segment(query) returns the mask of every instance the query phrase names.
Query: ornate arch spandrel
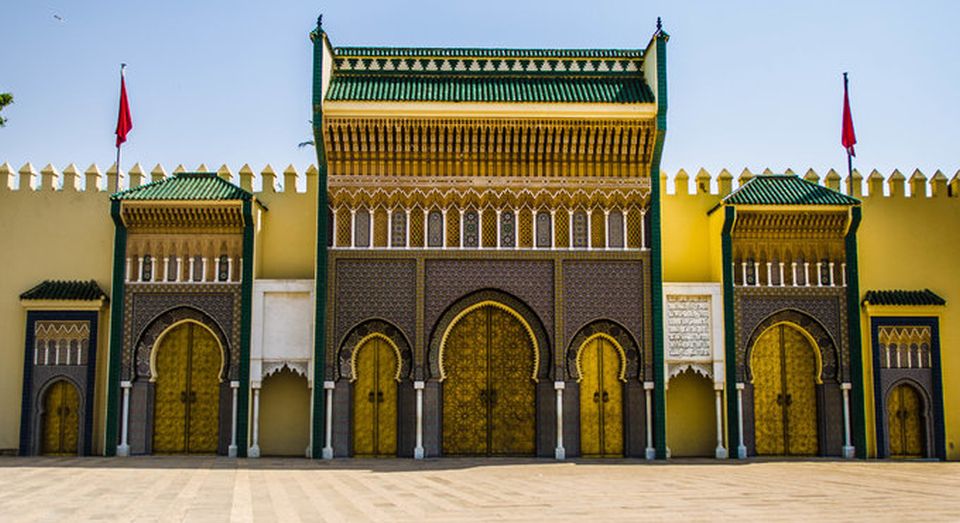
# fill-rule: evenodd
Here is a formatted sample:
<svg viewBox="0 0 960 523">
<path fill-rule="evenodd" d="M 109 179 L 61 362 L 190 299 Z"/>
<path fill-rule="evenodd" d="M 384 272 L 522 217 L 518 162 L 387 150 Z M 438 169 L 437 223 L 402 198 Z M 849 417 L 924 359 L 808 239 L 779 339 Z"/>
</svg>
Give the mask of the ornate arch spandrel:
<svg viewBox="0 0 960 523">
<path fill-rule="evenodd" d="M 374 336 L 386 339 L 398 355 L 399 370 L 396 379 L 401 380 L 411 376 L 412 362 L 412 352 L 410 344 L 400 329 L 388 321 L 380 319 L 370 319 L 362 322 L 350 329 L 338 345 L 336 361 L 336 374 L 335 379 L 346 379 L 351 381 L 355 379 L 353 360 L 354 353 L 361 343 Z"/>
<path fill-rule="evenodd" d="M 149 379 L 152 374 L 152 352 L 158 340 L 168 329 L 176 324 L 188 321 L 192 321 L 200 324 L 212 332 L 222 348 L 223 361 L 220 379 L 224 380 L 231 376 L 235 363 L 236 356 L 228 338 L 219 324 L 212 317 L 193 307 L 182 306 L 165 311 L 149 322 L 134 346 L 134 365 L 131 375 L 139 379 Z"/>
<path fill-rule="evenodd" d="M 534 379 L 538 381 L 550 378 L 551 346 L 540 318 L 527 304 L 510 294 L 494 289 L 485 289 L 467 295 L 453 302 L 438 319 L 431 333 L 427 350 L 427 369 L 429 378 L 440 380 L 443 376 L 441 365 L 442 349 L 445 337 L 456 322 L 466 313 L 485 304 L 496 306 L 506 311 L 521 321 L 531 337 L 536 351 L 536 375 Z"/>
<path fill-rule="evenodd" d="M 782 323 L 788 324 L 799 329 L 817 349 L 821 368 L 820 377 L 821 381 L 830 380 L 839 380 L 839 364 L 840 358 L 838 345 L 823 325 L 811 316 L 795 309 L 785 309 L 773 313 L 769 315 L 755 326 L 747 342 L 743 361 L 739 362 L 743 373 L 742 380 L 746 382 L 752 382 L 753 378 L 751 364 L 752 352 L 757 341 L 769 328 Z"/>
<path fill-rule="evenodd" d="M 591 321 L 579 329 L 568 345 L 566 352 L 566 372 L 568 379 L 580 381 L 578 356 L 581 348 L 590 339 L 600 336 L 613 340 L 621 349 L 625 367 L 623 378 L 627 380 L 634 380 L 643 381 L 642 368 L 642 353 L 639 345 L 629 331 L 621 325 L 611 320 L 601 319 Z"/>
</svg>

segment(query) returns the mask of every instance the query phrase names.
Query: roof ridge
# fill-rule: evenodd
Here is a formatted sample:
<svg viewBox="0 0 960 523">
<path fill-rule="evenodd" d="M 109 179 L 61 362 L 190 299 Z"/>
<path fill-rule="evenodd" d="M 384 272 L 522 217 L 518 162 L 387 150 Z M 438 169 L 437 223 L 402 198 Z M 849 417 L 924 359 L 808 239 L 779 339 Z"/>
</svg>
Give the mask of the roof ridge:
<svg viewBox="0 0 960 523">
<path fill-rule="evenodd" d="M 399 56 L 408 55 L 424 57 L 433 56 L 456 57 L 467 57 L 474 56 L 495 58 L 499 56 L 506 58 L 541 58 L 554 56 L 560 58 L 640 58 L 644 56 L 645 48 L 584 48 L 489 47 L 397 46 L 371 46 L 338 46 L 333 48 L 334 56 Z"/>
<path fill-rule="evenodd" d="M 192 199 L 207 200 L 226 199 L 230 200 L 235 199 L 245 200 L 253 197 L 253 193 L 219 176 L 215 171 L 183 171 L 161 179 L 113 193 L 110 197 L 113 200 L 121 200 L 139 193 L 148 192 L 161 186 L 175 183 L 185 180 L 209 180 L 224 190 L 230 190 L 231 194 L 210 197 L 190 198 L 177 197 L 173 198 L 164 198 L 160 195 L 155 195 L 143 198 L 157 200 L 163 199 L 186 200 Z"/>
</svg>

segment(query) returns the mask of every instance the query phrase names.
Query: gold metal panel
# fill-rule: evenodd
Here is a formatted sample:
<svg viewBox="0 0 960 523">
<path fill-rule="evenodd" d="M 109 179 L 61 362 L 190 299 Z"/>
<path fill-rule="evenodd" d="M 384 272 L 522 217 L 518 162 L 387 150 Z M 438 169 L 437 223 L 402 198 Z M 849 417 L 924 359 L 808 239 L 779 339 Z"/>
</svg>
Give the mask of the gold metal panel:
<svg viewBox="0 0 960 523">
<path fill-rule="evenodd" d="M 388 243 L 389 226 L 388 219 L 388 212 L 384 209 L 380 208 L 375 210 L 370 218 L 374 220 L 372 244 L 375 247 L 387 247 Z"/>
<path fill-rule="evenodd" d="M 190 370 L 188 379 L 190 392 L 188 396 L 188 434 L 187 451 L 197 453 L 215 453 L 218 447 L 219 423 L 219 375 L 221 357 L 218 342 L 208 330 L 192 323 L 189 327 L 194 332 L 190 351 Z"/>
<path fill-rule="evenodd" d="M 581 453 L 585 457 L 604 457 L 623 456 L 623 447 L 622 385 L 619 379 L 622 365 L 621 356 L 611 342 L 603 338 L 595 338 L 582 346 L 580 358 Z"/>
<path fill-rule="evenodd" d="M 155 453 L 215 453 L 218 447 L 219 423 L 219 374 L 221 366 L 221 349 L 213 334 L 201 326 L 188 322 L 174 327 L 162 337 L 156 350 L 156 375 L 153 449 Z"/>
<path fill-rule="evenodd" d="M 399 364 L 394 351 L 385 340 L 378 339 L 376 355 L 376 381 L 377 385 L 376 398 L 376 453 L 380 456 L 395 456 L 397 451 L 397 383 L 394 378 Z"/>
<path fill-rule="evenodd" d="M 499 225 L 497 222 L 497 215 L 495 210 L 489 208 L 481 211 L 481 218 L 482 246 L 486 248 L 493 248 L 497 247 L 497 230 Z"/>
<path fill-rule="evenodd" d="M 375 415 L 376 375 L 377 367 L 376 362 L 378 339 L 373 337 L 356 349 L 357 353 L 355 357 L 355 379 L 353 392 L 354 414 L 353 449 L 355 455 L 375 455 L 375 434 L 376 428 Z"/>
<path fill-rule="evenodd" d="M 605 247 L 606 233 L 606 226 L 605 215 L 600 209 L 595 209 L 590 216 L 591 220 L 591 234 L 590 243 L 592 247 L 602 249 Z"/>
<path fill-rule="evenodd" d="M 890 392 L 887 403 L 887 414 L 890 456 L 896 458 L 918 458 L 923 457 L 924 448 L 921 415 L 921 401 L 918 393 L 914 387 L 901 383 Z"/>
<path fill-rule="evenodd" d="M 162 337 L 156 350 L 156 370 L 153 451 L 157 453 L 181 453 L 186 451 L 186 434 L 185 430 L 186 408 L 187 369 L 189 361 L 190 324 L 182 324 L 168 332 Z"/>
<path fill-rule="evenodd" d="M 600 401 L 603 377 L 600 372 L 600 359 L 599 355 L 601 339 L 597 338 L 581 347 L 580 362 L 580 423 L 581 431 L 580 435 L 581 451 L 582 456 L 596 456 L 602 454 L 601 434 L 603 427 L 603 412 Z"/>
<path fill-rule="evenodd" d="M 754 391 L 755 441 L 757 455 L 816 455 L 818 448 L 816 390 L 815 386 L 819 370 L 819 362 L 813 346 L 800 330 L 785 324 L 779 324 L 771 328 L 758 339 L 751 355 Z"/>
<path fill-rule="evenodd" d="M 784 426 L 782 368 L 781 335 L 782 326 L 776 326 L 765 333 L 758 339 L 752 351 L 751 362 L 754 390 L 755 446 L 757 455 L 783 455 L 786 450 L 784 436 Z"/>
<path fill-rule="evenodd" d="M 450 455 L 506 455 L 533 454 L 535 450 L 535 387 L 531 378 L 535 363 L 532 344 L 524 326 L 508 312 L 492 305 L 476 308 L 458 320 L 448 335 L 443 356 L 445 372 L 443 396 L 443 453 Z"/>
<path fill-rule="evenodd" d="M 817 408 L 815 382 L 818 373 L 817 360 L 814 353 L 815 349 L 804 335 L 796 329 L 782 325 L 782 341 L 785 397 L 784 404 L 786 422 L 784 429 L 787 453 L 791 455 L 815 455 L 818 450 L 817 419 Z"/>
<path fill-rule="evenodd" d="M 64 380 L 59 380 L 49 387 L 44 398 L 44 414 L 41 445 L 41 453 L 48 455 L 76 455 L 78 450 L 79 428 L 79 395 L 77 389 L 71 384 Z"/>
<path fill-rule="evenodd" d="M 355 357 L 354 408 L 354 454 L 358 456 L 395 456 L 397 451 L 397 384 L 395 379 L 398 363 L 395 351 L 383 338 L 371 337 L 360 346 Z"/>
<path fill-rule="evenodd" d="M 488 454 L 534 454 L 536 449 L 535 418 L 535 390 L 531 377 L 534 373 L 534 359 L 530 339 L 525 329 L 512 315 L 501 309 L 493 307 L 486 307 L 488 316 L 488 339 L 489 347 L 487 355 L 488 392 L 487 397 L 490 413 L 489 438 L 490 444 Z"/>
</svg>

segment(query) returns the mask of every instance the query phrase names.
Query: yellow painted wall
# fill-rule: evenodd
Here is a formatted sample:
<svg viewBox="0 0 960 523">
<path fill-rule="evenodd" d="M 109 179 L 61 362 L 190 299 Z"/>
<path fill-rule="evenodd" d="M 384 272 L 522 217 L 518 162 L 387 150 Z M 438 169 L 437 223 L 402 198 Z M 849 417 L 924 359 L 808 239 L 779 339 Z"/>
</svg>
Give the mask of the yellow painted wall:
<svg viewBox="0 0 960 523">
<path fill-rule="evenodd" d="M 667 445 L 670 449 L 672 457 L 714 457 L 716 446 L 716 423 L 715 394 L 712 381 L 691 370 L 687 370 L 670 379 L 667 394 Z"/>
<path fill-rule="evenodd" d="M 257 194 L 257 198 L 269 209 L 262 214 L 262 230 L 258 238 L 260 253 L 255 277 L 267 279 L 309 279 L 314 277 L 316 225 L 316 189 L 317 175 L 307 175 L 307 192 L 292 192 L 290 180 L 286 178 L 283 192 L 275 192 L 268 189 Z"/>
<path fill-rule="evenodd" d="M 259 443 L 262 456 L 294 456 L 303 457 L 309 443 L 310 395 L 306 379 L 287 369 L 284 369 L 263 381 L 260 397 L 260 436 Z"/>
<path fill-rule="evenodd" d="M 110 293 L 114 228 L 110 216 L 109 194 L 102 192 L 53 191 L 50 185 L 39 190 L 30 190 L 28 178 L 20 181 L 20 190 L 9 190 L 6 176 L 0 176 L 0 273 L 0 451 L 11 451 L 19 446 L 20 417 L 26 314 L 19 301 L 20 294 L 46 279 L 95 280 L 106 293 Z M 94 449 L 102 449 L 104 382 L 98 375 L 98 402 L 94 412 Z M 105 309 L 101 315 L 97 350 L 99 363 L 105 363 L 109 314 Z"/>
<path fill-rule="evenodd" d="M 711 254 L 711 230 L 709 226 L 707 212 L 719 202 L 721 196 L 701 193 L 692 195 L 687 194 L 686 178 L 680 178 L 675 195 L 665 195 L 662 199 L 662 233 L 664 282 L 699 282 L 720 281 L 712 279 L 713 264 Z"/>
<path fill-rule="evenodd" d="M 860 286 L 862 291 L 881 289 L 919 289 L 928 288 L 947 300 L 940 323 L 940 342 L 944 389 L 944 406 L 947 455 L 949 460 L 960 460 L 960 353 L 960 229 L 960 198 L 943 195 L 934 197 L 904 197 L 901 189 L 900 196 L 889 197 L 876 196 L 863 198 L 863 222 L 859 230 Z M 864 317 L 864 368 L 866 377 L 867 431 L 870 454 L 876 456 L 872 358 L 867 321 Z M 923 307 L 903 311 L 923 314 Z"/>
</svg>

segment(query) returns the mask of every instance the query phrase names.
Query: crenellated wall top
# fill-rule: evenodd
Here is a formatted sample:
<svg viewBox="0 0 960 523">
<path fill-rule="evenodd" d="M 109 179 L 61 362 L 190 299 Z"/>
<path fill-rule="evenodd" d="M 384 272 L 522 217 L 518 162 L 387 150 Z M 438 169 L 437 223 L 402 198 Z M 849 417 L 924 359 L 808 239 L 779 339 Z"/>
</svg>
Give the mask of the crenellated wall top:
<svg viewBox="0 0 960 523">
<path fill-rule="evenodd" d="M 0 164 L 0 193 L 25 191 L 36 192 L 77 192 L 109 195 L 117 191 L 164 179 L 175 174 L 189 171 L 182 164 L 169 171 L 159 164 L 147 172 L 139 163 L 133 164 L 126 172 L 118 173 L 116 163 L 104 170 L 95 163 L 83 171 L 72 163 L 60 170 L 50 163 L 38 170 L 30 161 L 18 169 L 5 162 Z M 858 198 L 939 198 L 943 197 L 960 198 L 960 169 L 950 178 L 939 169 L 930 176 L 916 169 L 908 176 L 897 170 L 884 174 L 875 169 L 865 176 L 855 169 L 851 177 L 843 176 L 833 169 L 820 173 L 810 169 L 800 174 L 789 168 L 782 173 L 800 175 L 804 179 Z M 211 172 L 261 197 L 269 195 L 296 194 L 312 194 L 316 192 L 318 168 L 312 164 L 301 170 L 291 164 L 278 173 L 269 163 L 257 172 L 248 164 L 243 164 L 236 172 L 225 164 L 214 170 L 203 164 L 190 171 Z M 725 169 L 713 174 L 701 168 L 693 176 L 684 169 L 673 172 L 661 171 L 662 187 L 668 197 L 683 196 L 701 196 L 724 197 L 758 174 L 778 174 L 769 169 L 756 174 L 745 168 L 736 175 Z"/>
<path fill-rule="evenodd" d="M 780 172 L 775 172 L 768 168 L 759 173 L 754 173 L 745 168 L 737 175 L 733 175 L 728 169 L 723 169 L 717 173 L 711 173 L 701 167 L 692 177 L 684 168 L 672 173 L 661 171 L 661 187 L 668 197 L 675 196 L 701 196 L 724 197 L 757 175 L 785 174 L 801 176 L 805 180 L 843 193 L 858 198 L 895 198 L 899 197 L 916 198 L 933 198 L 948 197 L 957 198 L 960 194 L 960 169 L 950 179 L 939 169 L 929 177 L 917 168 L 907 177 L 898 169 L 885 175 L 874 168 L 865 178 L 858 169 L 854 169 L 851 176 L 841 175 L 833 168 L 821 174 L 810 168 L 801 174 L 790 169 Z"/>
</svg>

